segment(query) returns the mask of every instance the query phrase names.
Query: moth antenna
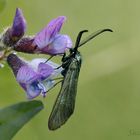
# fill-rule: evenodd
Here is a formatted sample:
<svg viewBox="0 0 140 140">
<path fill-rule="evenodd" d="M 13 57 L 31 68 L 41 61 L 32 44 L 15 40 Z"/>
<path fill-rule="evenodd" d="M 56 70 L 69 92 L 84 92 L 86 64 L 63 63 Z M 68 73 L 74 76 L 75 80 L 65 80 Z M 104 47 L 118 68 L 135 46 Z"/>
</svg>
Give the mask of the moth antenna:
<svg viewBox="0 0 140 140">
<path fill-rule="evenodd" d="M 92 39 L 104 32 L 113 32 L 113 30 L 109 29 L 103 29 L 99 30 L 93 33 L 87 37 L 78 44 L 79 46 L 77 47 L 80 47 L 85 44 Z M 79 32 L 79 34 L 80 34 L 80 33 Z"/>
<path fill-rule="evenodd" d="M 77 50 L 79 46 L 82 35 L 84 32 L 88 32 L 88 30 L 84 30 L 80 31 L 77 37 L 75 45 L 74 51 L 78 51 Z"/>
</svg>

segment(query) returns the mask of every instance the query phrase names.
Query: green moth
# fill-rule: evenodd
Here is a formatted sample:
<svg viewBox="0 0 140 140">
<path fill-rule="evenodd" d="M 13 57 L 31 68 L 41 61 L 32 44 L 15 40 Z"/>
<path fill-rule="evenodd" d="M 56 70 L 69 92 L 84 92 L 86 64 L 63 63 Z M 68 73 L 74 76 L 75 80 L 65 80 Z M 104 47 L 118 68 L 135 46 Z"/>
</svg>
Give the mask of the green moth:
<svg viewBox="0 0 140 140">
<path fill-rule="evenodd" d="M 98 35 L 102 33 L 107 31 L 112 32 L 112 30 L 110 29 L 103 29 L 91 34 L 82 41 L 80 42 L 82 35 L 85 32 L 87 32 L 87 30 L 82 30 L 84 31 L 79 32 L 74 48 L 70 49 L 70 52 L 68 56 L 64 55 L 62 59 L 62 66 L 64 69 L 62 72 L 62 76 L 63 74 L 64 78 L 62 82 L 61 88 L 59 93 L 54 104 L 53 108 L 48 121 L 48 126 L 50 130 L 55 130 L 65 123 L 73 113 L 74 112 L 75 104 L 77 89 L 78 79 L 82 61 L 80 51 L 79 53 L 78 48 L 86 43 Z"/>
</svg>

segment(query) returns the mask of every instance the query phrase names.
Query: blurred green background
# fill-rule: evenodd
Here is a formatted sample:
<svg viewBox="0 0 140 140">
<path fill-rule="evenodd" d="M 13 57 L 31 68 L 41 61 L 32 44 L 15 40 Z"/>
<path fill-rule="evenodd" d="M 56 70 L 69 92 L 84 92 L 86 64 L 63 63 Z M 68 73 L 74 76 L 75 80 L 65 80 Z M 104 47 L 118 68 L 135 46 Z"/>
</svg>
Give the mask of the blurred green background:
<svg viewBox="0 0 140 140">
<path fill-rule="evenodd" d="M 45 105 L 45 109 L 42 111 L 26 125 L 18 133 L 14 138 L 14 140 L 83 140 L 136 140 L 140 139 L 140 0 L 119 0 L 115 1 L 111 0 L 63 0 L 32 0 L 28 1 L 24 0 L 0 0 L 0 31 L 2 31 L 4 27 L 11 25 L 16 7 L 18 7 L 22 9 L 28 23 L 27 34 L 33 35 L 39 31 L 52 19 L 58 16 L 63 15 L 67 16 L 67 21 L 64 25 L 61 33 L 69 34 L 74 42 L 79 31 L 87 28 L 91 33 L 99 29 L 106 28 L 110 28 L 114 30 L 114 33 L 105 33 L 99 36 L 94 40 L 93 40 L 80 49 L 83 56 L 83 63 L 80 74 L 75 113 L 64 126 L 60 129 L 54 132 L 49 131 L 47 125 L 47 121 L 56 97 L 59 91 L 59 86 L 57 87 L 48 94 L 47 98 L 38 97 L 37 99 L 42 100 Z M 25 93 L 17 83 L 8 66 L 7 65 L 2 69 L 0 71 L 0 108 L 25 100 Z M 35 56 L 31 56 L 20 54 L 27 58 L 32 58 Z M 2 8 L 1 4 L 5 4 L 5 8 Z M 130 131 L 136 133 L 131 135 L 130 136 Z M 57 63 L 62 58 L 57 58 Z"/>
</svg>

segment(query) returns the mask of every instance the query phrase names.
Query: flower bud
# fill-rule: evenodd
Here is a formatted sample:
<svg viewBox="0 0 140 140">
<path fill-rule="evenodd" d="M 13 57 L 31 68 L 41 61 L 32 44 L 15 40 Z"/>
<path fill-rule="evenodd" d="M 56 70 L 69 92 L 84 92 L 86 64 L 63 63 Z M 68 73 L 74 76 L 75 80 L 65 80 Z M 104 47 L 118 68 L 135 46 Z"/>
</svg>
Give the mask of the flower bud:
<svg viewBox="0 0 140 140">
<path fill-rule="evenodd" d="M 26 29 L 26 22 L 21 10 L 22 9 L 17 8 L 16 11 L 15 16 L 14 18 L 12 27 L 8 28 L 4 34 L 3 35 L 2 40 L 4 44 L 4 45 L 9 46 L 13 46 L 16 42 L 20 40 L 24 34 Z"/>
</svg>

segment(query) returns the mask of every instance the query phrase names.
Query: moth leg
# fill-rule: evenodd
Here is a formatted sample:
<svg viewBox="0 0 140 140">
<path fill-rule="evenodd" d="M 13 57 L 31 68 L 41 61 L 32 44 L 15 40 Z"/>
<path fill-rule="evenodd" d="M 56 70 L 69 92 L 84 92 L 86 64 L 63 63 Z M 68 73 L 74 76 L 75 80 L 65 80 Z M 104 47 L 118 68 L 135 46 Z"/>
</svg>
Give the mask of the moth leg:
<svg viewBox="0 0 140 140">
<path fill-rule="evenodd" d="M 65 61 L 66 53 L 64 53 L 62 58 L 62 62 L 64 62 Z"/>
<path fill-rule="evenodd" d="M 60 65 L 60 66 L 54 69 L 55 70 L 56 70 L 62 67 L 62 65 Z"/>
<path fill-rule="evenodd" d="M 62 58 L 62 62 L 64 63 L 70 59 L 70 56 L 71 58 L 73 54 L 72 51 L 73 53 L 73 48 L 69 49 L 70 53 L 67 57 L 65 52 Z"/>
<path fill-rule="evenodd" d="M 65 62 L 64 62 L 58 67 L 53 70 L 56 70 L 62 67 L 62 68 L 66 69 L 69 65 L 71 61 L 70 60 Z"/>
<path fill-rule="evenodd" d="M 51 56 L 44 62 L 46 63 L 55 56 Z"/>
<path fill-rule="evenodd" d="M 67 53 L 64 53 L 62 59 L 62 63 L 64 61 L 66 54 Z M 62 65 L 60 65 L 60 66 L 54 69 L 55 70 L 56 70 L 62 67 Z"/>
<path fill-rule="evenodd" d="M 53 55 L 49 57 L 48 60 L 45 61 L 45 63 L 46 63 L 55 56 L 57 56 L 55 55 Z M 63 55 L 64 57 L 64 53 L 58 53 L 57 55 Z"/>
<path fill-rule="evenodd" d="M 60 80 L 61 78 L 61 80 L 65 77 L 60 77 L 52 79 L 53 80 Z"/>
</svg>

